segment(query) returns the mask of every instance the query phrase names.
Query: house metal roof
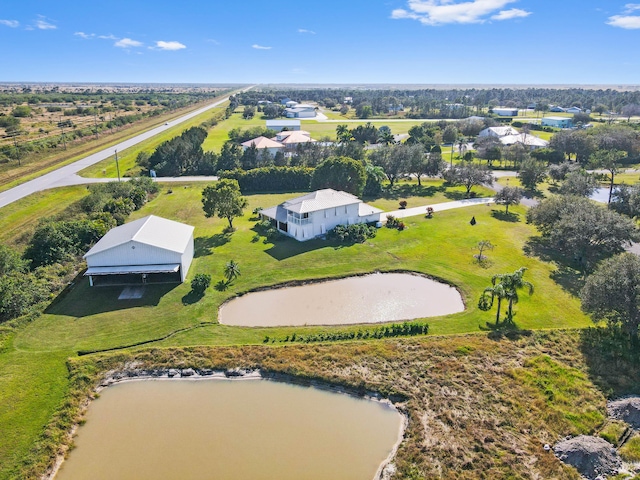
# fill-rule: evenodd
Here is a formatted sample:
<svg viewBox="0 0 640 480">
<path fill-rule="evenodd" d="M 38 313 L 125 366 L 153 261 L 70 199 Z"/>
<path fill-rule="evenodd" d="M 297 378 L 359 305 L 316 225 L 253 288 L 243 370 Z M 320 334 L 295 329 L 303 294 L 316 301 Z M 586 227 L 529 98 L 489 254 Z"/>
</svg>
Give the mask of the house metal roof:
<svg viewBox="0 0 640 480">
<path fill-rule="evenodd" d="M 289 211 L 297 213 L 307 213 L 342 206 L 354 204 L 363 202 L 359 198 L 348 193 L 331 189 L 323 189 L 311 193 L 285 202 L 282 205 L 283 208 Z"/>
<path fill-rule="evenodd" d="M 505 145 L 512 145 L 516 143 L 520 143 L 527 146 L 536 147 L 546 147 L 550 143 L 531 134 L 520 134 L 516 135 L 509 135 L 501 137 L 500 138 L 501 143 Z"/>
<path fill-rule="evenodd" d="M 152 215 L 145 217 L 114 228 L 105 234 L 82 258 L 85 258 L 127 243 L 127 242 L 134 241 L 166 250 L 180 253 L 184 253 L 193 233 L 195 227 Z"/>
</svg>

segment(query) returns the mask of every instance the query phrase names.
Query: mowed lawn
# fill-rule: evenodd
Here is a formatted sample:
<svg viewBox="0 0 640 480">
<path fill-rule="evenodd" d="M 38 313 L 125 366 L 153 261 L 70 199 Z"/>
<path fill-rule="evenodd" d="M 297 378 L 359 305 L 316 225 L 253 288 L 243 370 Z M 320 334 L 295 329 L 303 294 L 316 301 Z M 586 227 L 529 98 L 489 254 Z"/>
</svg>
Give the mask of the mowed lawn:
<svg viewBox="0 0 640 480">
<path fill-rule="evenodd" d="M 377 237 L 361 245 L 338 247 L 322 240 L 299 243 L 288 238 L 270 244 L 257 239 L 250 213 L 235 220 L 236 232 L 224 234 L 225 220 L 205 218 L 200 207 L 201 186 L 186 185 L 173 188 L 173 193 L 164 192 L 131 218 L 154 214 L 195 225 L 196 255 L 189 274 L 206 273 L 212 275 L 214 284 L 221 279 L 225 263 L 232 259 L 239 263 L 242 275 L 226 292 L 211 288 L 199 302 L 188 302 L 189 285 L 148 287 L 145 297 L 138 301 L 117 301 L 121 288 L 90 288 L 83 278 L 70 293 L 40 318 L 24 329 L 16 339 L 16 345 L 20 350 L 49 351 L 60 349 L 100 349 L 117 347 L 164 336 L 176 330 L 206 322 L 217 323 L 217 310 L 221 303 L 235 294 L 258 287 L 294 280 L 329 277 L 382 270 L 406 269 L 440 277 L 458 286 L 468 309 L 463 313 L 430 320 L 432 333 L 457 333 L 478 331 L 494 314 L 479 311 L 476 306 L 478 296 L 489 283 L 492 274 L 512 271 L 522 266 L 529 268 L 526 278 L 536 286 L 536 293 L 531 297 L 523 294 L 517 308 L 516 323 L 523 328 L 579 327 L 588 325 L 589 321 L 580 311 L 578 300 L 567 293 L 550 278 L 554 267 L 535 258 L 523 256 L 522 249 L 527 237 L 535 233 L 532 227 L 524 223 L 524 209 L 514 209 L 520 220 L 516 222 L 503 222 L 492 215 L 496 207 L 480 206 L 439 213 L 432 219 L 417 217 L 406 219 L 408 229 L 402 232 L 385 228 L 378 230 Z M 196 343 L 231 343 L 262 342 L 264 329 L 223 328 L 216 325 L 195 330 L 187 335 Z M 272 206 L 297 194 L 249 195 L 248 213 L 255 208 Z M 497 248 L 489 254 L 489 267 L 477 265 L 473 257 L 475 244 L 481 240 L 490 240 Z M 221 329 L 222 337 L 211 336 L 207 329 Z M 468 223 L 473 215 L 478 222 L 474 227 Z M 166 343 L 181 342 L 179 335 Z"/>
<path fill-rule="evenodd" d="M 226 220 L 205 218 L 201 208 L 202 184 L 183 184 L 163 188 L 159 196 L 133 215 L 131 220 L 151 213 L 194 225 L 196 250 L 188 280 L 198 273 L 210 273 L 214 284 L 222 278 L 224 264 L 232 259 L 239 263 L 241 275 L 227 291 L 208 290 L 203 298 L 195 302 L 189 297 L 190 284 L 149 286 L 142 300 L 117 300 L 122 288 L 89 288 L 86 278 L 79 278 L 75 287 L 37 319 L 0 342 L 0 403 L 11 407 L 0 413 L 0 431 L 12 433 L 0 435 L 0 479 L 11 478 L 49 419 L 63 401 L 67 386 L 66 358 L 75 356 L 78 350 L 107 349 L 174 335 L 148 346 L 262 344 L 265 336 L 281 339 L 293 333 L 304 334 L 356 329 L 362 327 L 305 327 L 245 328 L 224 326 L 217 323 L 217 311 L 222 302 L 239 292 L 292 280 L 331 277 L 381 270 L 412 270 L 441 278 L 456 285 L 463 296 L 467 309 L 464 313 L 428 319 L 431 334 L 450 334 L 483 331 L 496 312 L 481 312 L 477 307 L 478 296 L 490 282 L 491 275 L 511 271 L 523 266 L 528 268 L 525 278 L 536 286 L 532 297 L 523 292 L 516 308 L 516 324 L 522 328 L 586 327 L 591 321 L 580 312 L 579 302 L 551 279 L 555 266 L 522 254 L 523 243 L 536 231 L 524 222 L 524 207 L 515 207 L 519 222 L 504 222 L 493 216 L 497 207 L 480 206 L 437 213 L 431 220 L 420 216 L 407 219 L 405 232 L 380 228 L 376 237 L 363 244 L 340 247 L 321 240 L 300 243 L 288 238 L 271 244 L 256 236 L 251 211 L 257 207 L 269 207 L 300 194 L 251 195 L 245 216 L 234 221 L 237 231 L 225 234 Z M 35 219 L 57 201 L 60 207 L 83 195 L 82 188 L 55 190 L 33 200 L 29 198 L 17 203 L 10 222 L 4 215 L 0 221 L 2 229 L 19 228 L 21 209 Z M 426 182 L 425 189 L 436 189 L 432 196 L 421 191 L 408 205 L 434 203 L 459 195 L 459 189 L 444 189 L 436 182 Z M 473 257 L 475 243 L 487 239 L 497 247 L 489 253 L 488 266 L 478 265 Z M 371 201 L 379 205 L 389 202 L 395 209 L 396 197 Z M 478 221 L 474 227 L 469 224 L 472 215 Z"/>
</svg>

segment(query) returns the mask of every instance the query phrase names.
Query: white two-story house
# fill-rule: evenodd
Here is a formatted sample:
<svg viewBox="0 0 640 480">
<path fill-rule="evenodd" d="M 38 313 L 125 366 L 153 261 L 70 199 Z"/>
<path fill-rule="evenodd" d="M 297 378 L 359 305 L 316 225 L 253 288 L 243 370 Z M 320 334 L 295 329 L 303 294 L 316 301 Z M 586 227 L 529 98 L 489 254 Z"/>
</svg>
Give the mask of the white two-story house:
<svg viewBox="0 0 640 480">
<path fill-rule="evenodd" d="M 324 234 L 338 225 L 348 225 L 360 223 L 375 223 L 380 221 L 382 211 L 363 202 L 357 197 L 348 193 L 331 189 L 322 189 L 287 201 L 277 206 L 263 210 L 259 213 L 263 219 L 268 219 L 279 231 L 300 241 L 305 241 Z"/>
</svg>

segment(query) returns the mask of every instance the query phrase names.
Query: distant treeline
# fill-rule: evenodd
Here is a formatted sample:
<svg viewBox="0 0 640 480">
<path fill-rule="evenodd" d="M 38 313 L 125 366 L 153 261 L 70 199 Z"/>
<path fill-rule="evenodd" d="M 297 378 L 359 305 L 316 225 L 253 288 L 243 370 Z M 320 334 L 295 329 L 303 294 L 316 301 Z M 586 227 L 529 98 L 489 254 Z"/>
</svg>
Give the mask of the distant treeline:
<svg viewBox="0 0 640 480">
<path fill-rule="evenodd" d="M 601 105 L 608 111 L 620 111 L 625 105 L 640 104 L 640 91 L 596 90 L 577 88 L 560 89 L 546 88 L 525 88 L 521 89 L 503 88 L 480 89 L 476 88 L 462 89 L 419 89 L 415 90 L 391 89 L 372 90 L 340 88 L 319 88 L 315 89 L 254 89 L 237 95 L 240 104 L 257 105 L 258 101 L 278 102 L 285 97 L 298 102 L 313 101 L 330 108 L 345 102 L 345 97 L 351 97 L 351 105 L 357 109 L 362 105 L 370 106 L 373 115 L 386 113 L 401 106 L 412 114 L 426 118 L 436 115 L 443 118 L 463 118 L 490 106 L 504 106 L 516 108 L 525 108 L 534 103 L 567 107 L 576 106 L 586 109 L 594 110 Z"/>
</svg>

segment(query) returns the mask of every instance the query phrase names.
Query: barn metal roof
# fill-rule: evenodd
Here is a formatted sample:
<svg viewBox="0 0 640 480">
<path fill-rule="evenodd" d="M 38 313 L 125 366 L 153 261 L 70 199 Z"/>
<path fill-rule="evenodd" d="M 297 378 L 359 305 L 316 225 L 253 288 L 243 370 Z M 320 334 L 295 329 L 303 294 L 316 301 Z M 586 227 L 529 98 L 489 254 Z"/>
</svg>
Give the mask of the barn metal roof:
<svg viewBox="0 0 640 480">
<path fill-rule="evenodd" d="M 83 257 L 86 258 L 132 241 L 179 253 L 184 253 L 193 233 L 195 227 L 152 215 L 145 217 L 114 228 L 105 234 Z"/>
<path fill-rule="evenodd" d="M 89 267 L 84 274 L 84 276 L 98 276 L 102 275 L 125 274 L 175 273 L 179 270 L 180 266 L 179 264 L 168 264 L 164 265 L 143 265 L 121 266 L 97 267 Z"/>
</svg>

